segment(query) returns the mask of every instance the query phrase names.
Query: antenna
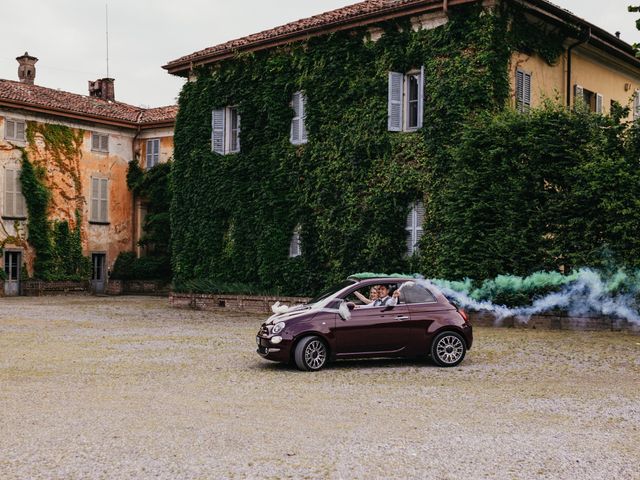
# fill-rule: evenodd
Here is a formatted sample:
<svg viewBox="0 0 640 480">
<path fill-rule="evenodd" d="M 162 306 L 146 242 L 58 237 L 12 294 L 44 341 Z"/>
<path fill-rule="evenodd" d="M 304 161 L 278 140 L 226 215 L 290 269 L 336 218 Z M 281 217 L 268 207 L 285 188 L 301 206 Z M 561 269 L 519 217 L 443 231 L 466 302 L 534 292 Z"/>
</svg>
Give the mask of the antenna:
<svg viewBox="0 0 640 480">
<path fill-rule="evenodd" d="M 105 2 L 105 8 L 106 30 L 106 74 L 107 78 L 110 78 L 109 73 L 109 46 L 108 15 L 108 2 Z"/>
</svg>

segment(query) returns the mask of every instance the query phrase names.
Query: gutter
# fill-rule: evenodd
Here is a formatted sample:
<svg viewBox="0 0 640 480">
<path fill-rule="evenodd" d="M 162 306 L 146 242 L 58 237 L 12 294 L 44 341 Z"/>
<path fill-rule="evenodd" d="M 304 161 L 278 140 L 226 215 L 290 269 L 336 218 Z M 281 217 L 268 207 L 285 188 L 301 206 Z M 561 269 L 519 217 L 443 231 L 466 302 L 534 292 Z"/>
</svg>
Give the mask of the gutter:
<svg viewBox="0 0 640 480">
<path fill-rule="evenodd" d="M 591 27 L 587 25 L 587 30 L 586 35 L 584 39 L 578 39 L 578 41 L 571 45 L 567 49 L 567 82 L 566 103 L 568 108 L 570 108 L 571 104 L 572 65 L 572 52 L 575 47 L 588 43 L 591 38 Z"/>
</svg>

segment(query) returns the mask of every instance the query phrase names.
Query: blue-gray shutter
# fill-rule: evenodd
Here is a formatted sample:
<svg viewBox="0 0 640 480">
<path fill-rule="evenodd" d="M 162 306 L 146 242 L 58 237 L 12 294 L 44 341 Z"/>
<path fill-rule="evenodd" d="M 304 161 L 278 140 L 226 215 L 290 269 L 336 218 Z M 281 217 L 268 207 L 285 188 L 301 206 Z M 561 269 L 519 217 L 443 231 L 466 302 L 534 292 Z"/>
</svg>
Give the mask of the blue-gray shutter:
<svg viewBox="0 0 640 480">
<path fill-rule="evenodd" d="M 100 222 L 108 222 L 108 179 L 99 179 L 100 187 Z"/>
<path fill-rule="evenodd" d="M 212 151 L 221 154 L 225 153 L 224 137 L 225 137 L 225 109 L 214 109 L 212 112 Z"/>
<path fill-rule="evenodd" d="M 15 137 L 17 140 L 24 141 L 25 139 L 25 123 L 23 122 L 16 122 L 15 125 Z"/>
<path fill-rule="evenodd" d="M 423 65 L 420 70 L 419 82 L 418 87 L 418 109 L 417 128 L 422 128 L 423 124 L 424 110 L 424 85 L 425 79 L 424 70 L 425 70 Z"/>
<path fill-rule="evenodd" d="M 300 111 L 301 109 L 300 127 L 301 131 L 300 136 L 301 143 L 306 143 L 307 139 L 306 118 L 306 107 L 307 99 L 305 94 L 301 91 L 300 98 Z"/>
<path fill-rule="evenodd" d="M 403 113 L 402 109 L 403 89 L 404 76 L 402 73 L 394 72 L 389 72 L 388 89 L 388 131 L 402 131 L 402 117 Z"/>
<path fill-rule="evenodd" d="M 6 120 L 5 125 L 5 138 L 8 139 L 15 139 L 16 134 L 15 130 L 16 124 L 15 122 L 10 120 Z"/>
<path fill-rule="evenodd" d="M 90 219 L 93 221 L 100 221 L 99 202 L 99 193 L 100 187 L 98 178 L 92 178 L 91 195 L 91 204 Z"/>
<path fill-rule="evenodd" d="M 294 92 L 292 99 L 292 108 L 294 111 L 294 115 L 291 122 L 290 142 L 295 145 L 301 143 L 300 129 L 302 109 L 301 108 L 301 92 Z"/>
</svg>

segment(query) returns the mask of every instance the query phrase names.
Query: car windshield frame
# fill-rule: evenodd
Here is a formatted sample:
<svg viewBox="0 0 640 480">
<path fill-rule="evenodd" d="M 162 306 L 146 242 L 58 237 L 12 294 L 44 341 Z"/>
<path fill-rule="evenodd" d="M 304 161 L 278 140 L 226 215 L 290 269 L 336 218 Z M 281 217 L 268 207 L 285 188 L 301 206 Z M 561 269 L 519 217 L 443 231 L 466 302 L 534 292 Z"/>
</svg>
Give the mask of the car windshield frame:
<svg viewBox="0 0 640 480">
<path fill-rule="evenodd" d="M 337 296 L 337 294 L 344 290 L 345 288 L 353 286 L 357 284 L 358 282 L 351 279 L 347 279 L 324 290 L 317 296 L 306 303 L 307 306 L 320 306 L 330 302 L 329 301 Z"/>
</svg>

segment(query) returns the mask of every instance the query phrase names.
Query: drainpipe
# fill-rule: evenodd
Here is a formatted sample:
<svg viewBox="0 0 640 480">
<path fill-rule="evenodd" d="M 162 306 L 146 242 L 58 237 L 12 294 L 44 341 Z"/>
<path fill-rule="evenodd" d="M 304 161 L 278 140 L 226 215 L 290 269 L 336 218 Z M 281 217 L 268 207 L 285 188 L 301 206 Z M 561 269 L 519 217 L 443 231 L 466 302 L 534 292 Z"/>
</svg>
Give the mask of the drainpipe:
<svg viewBox="0 0 640 480">
<path fill-rule="evenodd" d="M 566 96 L 567 107 L 569 108 L 571 104 L 571 100 L 572 68 L 572 50 L 576 47 L 583 44 L 588 43 L 591 38 L 591 28 L 589 25 L 586 32 L 585 38 L 579 40 L 575 43 L 568 47 L 567 52 L 567 98 Z"/>
<path fill-rule="evenodd" d="M 449 7 L 449 0 L 443 0 L 443 12 L 448 15 Z"/>
<path fill-rule="evenodd" d="M 136 221 L 137 217 L 137 212 L 136 197 L 134 192 L 131 192 L 132 198 L 132 251 L 137 253 L 137 243 L 136 238 L 138 234 L 138 229 Z M 140 124 L 138 123 L 136 133 L 133 138 L 132 145 L 132 160 L 136 160 L 136 143 L 141 132 L 141 128 Z M 139 123 L 141 115 L 140 114 L 138 120 Z"/>
</svg>

